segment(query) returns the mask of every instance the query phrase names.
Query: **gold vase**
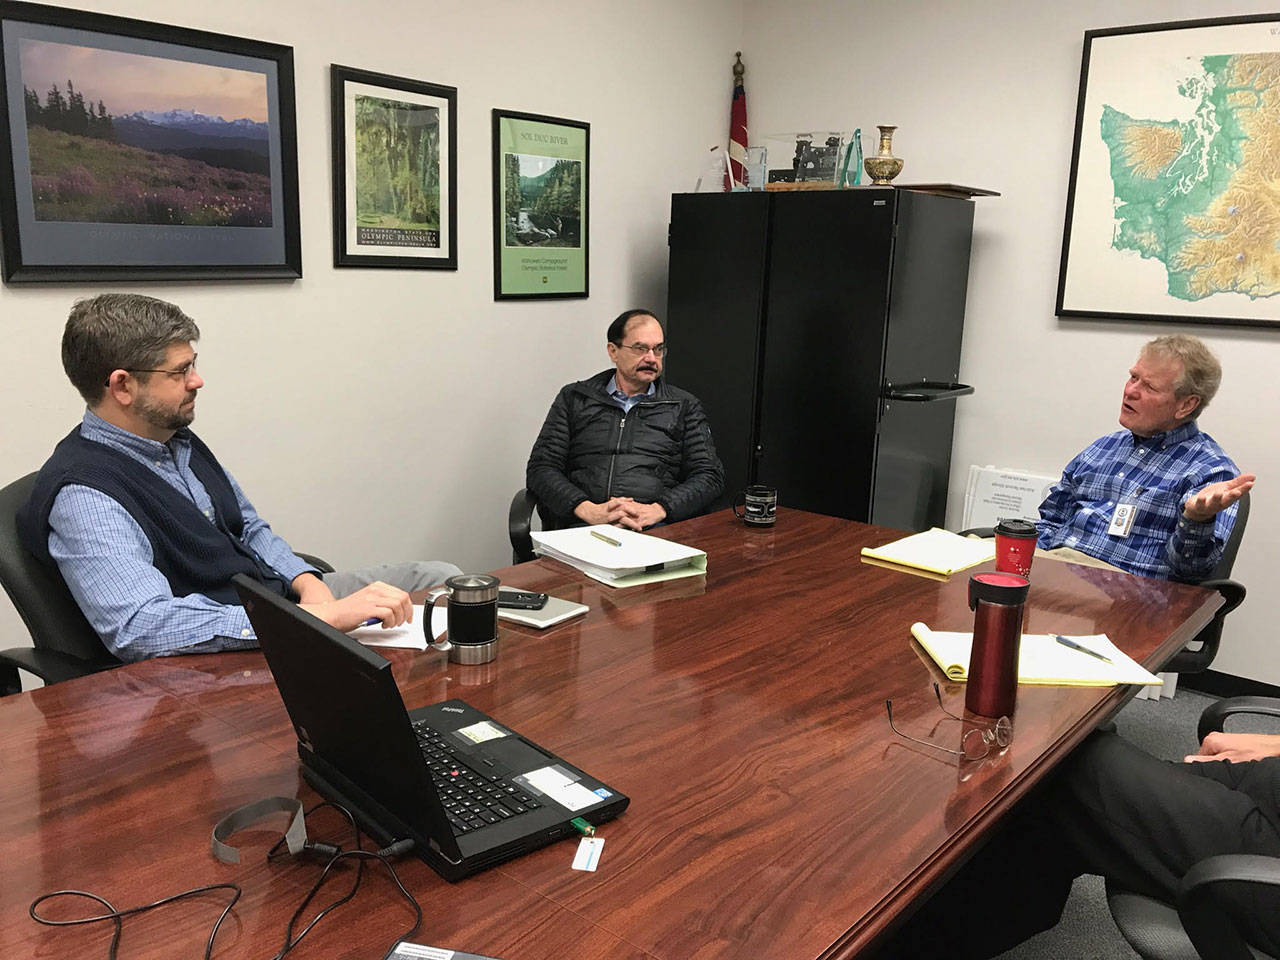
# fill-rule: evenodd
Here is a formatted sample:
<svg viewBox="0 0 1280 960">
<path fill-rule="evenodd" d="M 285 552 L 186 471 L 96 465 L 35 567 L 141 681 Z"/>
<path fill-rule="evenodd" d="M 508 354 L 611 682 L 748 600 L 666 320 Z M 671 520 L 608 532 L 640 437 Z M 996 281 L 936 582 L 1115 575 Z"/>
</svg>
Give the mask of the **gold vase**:
<svg viewBox="0 0 1280 960">
<path fill-rule="evenodd" d="M 892 155 L 892 140 L 896 125 L 878 125 L 880 139 L 878 155 L 864 158 L 864 169 L 872 179 L 872 185 L 890 185 L 892 180 L 900 173 L 903 167 L 903 160 Z"/>
</svg>

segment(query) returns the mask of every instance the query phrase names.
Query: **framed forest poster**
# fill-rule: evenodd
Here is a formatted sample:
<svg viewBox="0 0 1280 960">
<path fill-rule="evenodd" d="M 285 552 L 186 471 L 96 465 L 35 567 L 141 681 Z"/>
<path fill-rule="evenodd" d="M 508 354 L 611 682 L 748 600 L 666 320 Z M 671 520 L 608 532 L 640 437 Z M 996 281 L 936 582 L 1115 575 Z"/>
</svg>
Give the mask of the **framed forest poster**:
<svg viewBox="0 0 1280 960">
<path fill-rule="evenodd" d="M 334 190 L 334 262 L 337 267 L 457 268 L 456 205 L 456 88 L 332 65 L 331 72 L 333 124 Z"/>
<path fill-rule="evenodd" d="M 589 153 L 589 123 L 494 109 L 493 118 L 494 299 L 581 298 L 588 297 Z"/>
</svg>

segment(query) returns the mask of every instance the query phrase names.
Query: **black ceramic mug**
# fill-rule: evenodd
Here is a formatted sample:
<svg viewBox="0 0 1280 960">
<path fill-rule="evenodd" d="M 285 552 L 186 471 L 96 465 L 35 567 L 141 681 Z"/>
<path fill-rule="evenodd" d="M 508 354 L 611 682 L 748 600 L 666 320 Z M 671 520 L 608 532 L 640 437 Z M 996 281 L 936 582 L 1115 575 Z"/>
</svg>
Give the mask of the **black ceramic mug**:
<svg viewBox="0 0 1280 960">
<path fill-rule="evenodd" d="M 776 488 L 760 485 L 752 485 L 734 498 L 732 508 L 736 516 L 750 526 L 762 527 L 774 525 L 776 520 L 777 492 Z M 740 504 L 744 512 L 738 512 Z"/>
</svg>

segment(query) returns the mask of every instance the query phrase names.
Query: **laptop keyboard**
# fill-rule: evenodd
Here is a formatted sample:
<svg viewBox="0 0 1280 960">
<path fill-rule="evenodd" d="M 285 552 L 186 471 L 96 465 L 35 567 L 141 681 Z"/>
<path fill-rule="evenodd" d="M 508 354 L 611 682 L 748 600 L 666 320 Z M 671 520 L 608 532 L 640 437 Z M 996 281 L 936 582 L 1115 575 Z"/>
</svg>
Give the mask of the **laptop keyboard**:
<svg viewBox="0 0 1280 960">
<path fill-rule="evenodd" d="M 507 778 L 471 765 L 435 730 L 422 721 L 416 721 L 413 727 L 440 799 L 454 832 L 458 835 L 515 817 L 541 806 L 524 788 Z"/>
</svg>

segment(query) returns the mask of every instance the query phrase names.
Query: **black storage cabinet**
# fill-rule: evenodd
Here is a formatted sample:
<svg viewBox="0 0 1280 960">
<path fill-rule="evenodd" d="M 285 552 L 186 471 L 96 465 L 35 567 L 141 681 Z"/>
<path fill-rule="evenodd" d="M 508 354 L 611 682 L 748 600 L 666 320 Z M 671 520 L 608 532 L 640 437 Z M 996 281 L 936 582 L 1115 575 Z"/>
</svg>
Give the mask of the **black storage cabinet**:
<svg viewBox="0 0 1280 960">
<path fill-rule="evenodd" d="M 944 523 L 956 397 L 972 392 L 958 377 L 973 220 L 972 200 L 914 190 L 877 187 L 826 191 L 673 195 L 669 230 L 668 377 L 702 399 L 726 473 L 726 501 L 751 482 L 778 487 L 780 505 L 914 531 Z"/>
</svg>

